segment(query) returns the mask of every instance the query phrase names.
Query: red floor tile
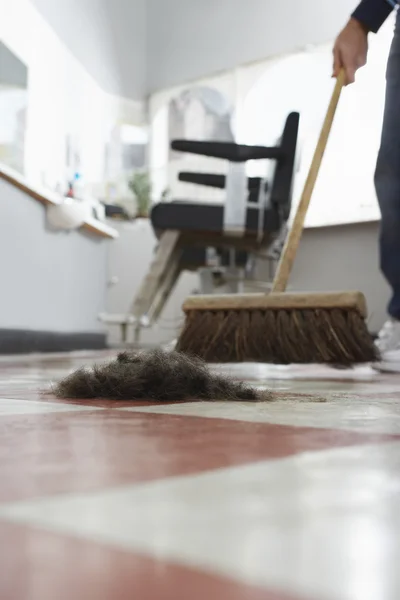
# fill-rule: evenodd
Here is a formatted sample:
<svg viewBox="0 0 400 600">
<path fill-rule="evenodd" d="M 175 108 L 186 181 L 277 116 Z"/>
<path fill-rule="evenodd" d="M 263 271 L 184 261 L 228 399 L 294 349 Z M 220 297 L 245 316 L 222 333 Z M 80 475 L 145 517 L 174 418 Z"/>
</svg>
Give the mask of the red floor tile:
<svg viewBox="0 0 400 600">
<path fill-rule="evenodd" d="M 303 600 L 278 593 L 239 583 L 214 575 L 138 555 L 91 542 L 6 523 L 0 523 L 0 560 L 1 564 L 0 595 L 1 600 L 207 600 Z"/>
<path fill-rule="evenodd" d="M 396 439 L 400 436 L 377 435 L 325 429 L 319 429 L 182 416 L 151 414 L 113 410 L 97 410 L 85 412 L 6 416 L 0 418 L 0 501 L 10 501 L 63 492 L 80 492 L 105 488 L 112 486 L 200 472 L 217 468 L 244 464 L 264 459 L 281 458 L 307 451 Z"/>
</svg>

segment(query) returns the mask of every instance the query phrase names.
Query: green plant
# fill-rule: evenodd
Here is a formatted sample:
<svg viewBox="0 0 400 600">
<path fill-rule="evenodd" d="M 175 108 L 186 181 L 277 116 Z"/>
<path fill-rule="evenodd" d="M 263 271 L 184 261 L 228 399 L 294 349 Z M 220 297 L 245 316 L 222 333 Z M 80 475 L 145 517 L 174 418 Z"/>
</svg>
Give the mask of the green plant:
<svg viewBox="0 0 400 600">
<path fill-rule="evenodd" d="M 137 206 L 137 216 L 142 217 L 147 217 L 149 213 L 149 209 L 151 204 L 151 185 L 149 173 L 144 171 L 136 171 L 128 182 L 128 187 L 135 197 Z"/>
</svg>

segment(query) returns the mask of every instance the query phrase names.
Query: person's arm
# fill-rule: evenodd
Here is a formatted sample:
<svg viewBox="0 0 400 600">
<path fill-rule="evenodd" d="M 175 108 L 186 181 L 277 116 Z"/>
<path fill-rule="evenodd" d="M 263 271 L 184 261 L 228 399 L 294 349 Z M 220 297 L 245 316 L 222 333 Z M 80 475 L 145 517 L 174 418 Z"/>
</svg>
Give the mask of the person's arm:
<svg viewBox="0 0 400 600">
<path fill-rule="evenodd" d="M 361 0 L 348 22 L 336 39 L 333 50 L 333 76 L 337 77 L 341 69 L 345 69 L 345 83 L 349 84 L 354 82 L 356 73 L 358 69 L 366 64 L 368 48 L 368 35 L 370 31 L 376 33 L 393 10 L 398 5 L 398 0 Z"/>
<path fill-rule="evenodd" d="M 377 32 L 393 10 L 396 4 L 397 4 L 395 0 L 362 0 L 351 16 L 365 27 L 367 31 L 375 33 Z"/>
</svg>

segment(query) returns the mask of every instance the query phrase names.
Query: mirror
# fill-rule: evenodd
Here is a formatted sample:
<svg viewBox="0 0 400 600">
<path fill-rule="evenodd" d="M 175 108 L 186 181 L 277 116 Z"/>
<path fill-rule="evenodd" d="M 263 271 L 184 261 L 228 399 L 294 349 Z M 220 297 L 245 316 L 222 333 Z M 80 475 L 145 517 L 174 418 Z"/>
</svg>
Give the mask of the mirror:
<svg viewBox="0 0 400 600">
<path fill-rule="evenodd" d="M 0 41 L 0 161 L 22 174 L 24 170 L 24 161 L 25 139 L 27 104 L 28 68 Z"/>
</svg>

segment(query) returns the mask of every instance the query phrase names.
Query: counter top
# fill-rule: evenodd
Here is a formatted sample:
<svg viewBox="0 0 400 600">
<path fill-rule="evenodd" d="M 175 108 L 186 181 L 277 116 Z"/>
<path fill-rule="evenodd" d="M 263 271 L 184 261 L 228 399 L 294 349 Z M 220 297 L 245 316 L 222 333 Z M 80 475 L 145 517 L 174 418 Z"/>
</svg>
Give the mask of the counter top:
<svg viewBox="0 0 400 600">
<path fill-rule="evenodd" d="M 46 206 L 60 204 L 63 200 L 58 194 L 49 190 L 33 185 L 26 180 L 24 176 L 4 164 L 0 164 L 0 178 L 19 189 L 24 193 Z M 95 235 L 113 240 L 119 236 L 117 230 L 100 220 L 93 218 L 87 218 L 81 228 Z"/>
</svg>

